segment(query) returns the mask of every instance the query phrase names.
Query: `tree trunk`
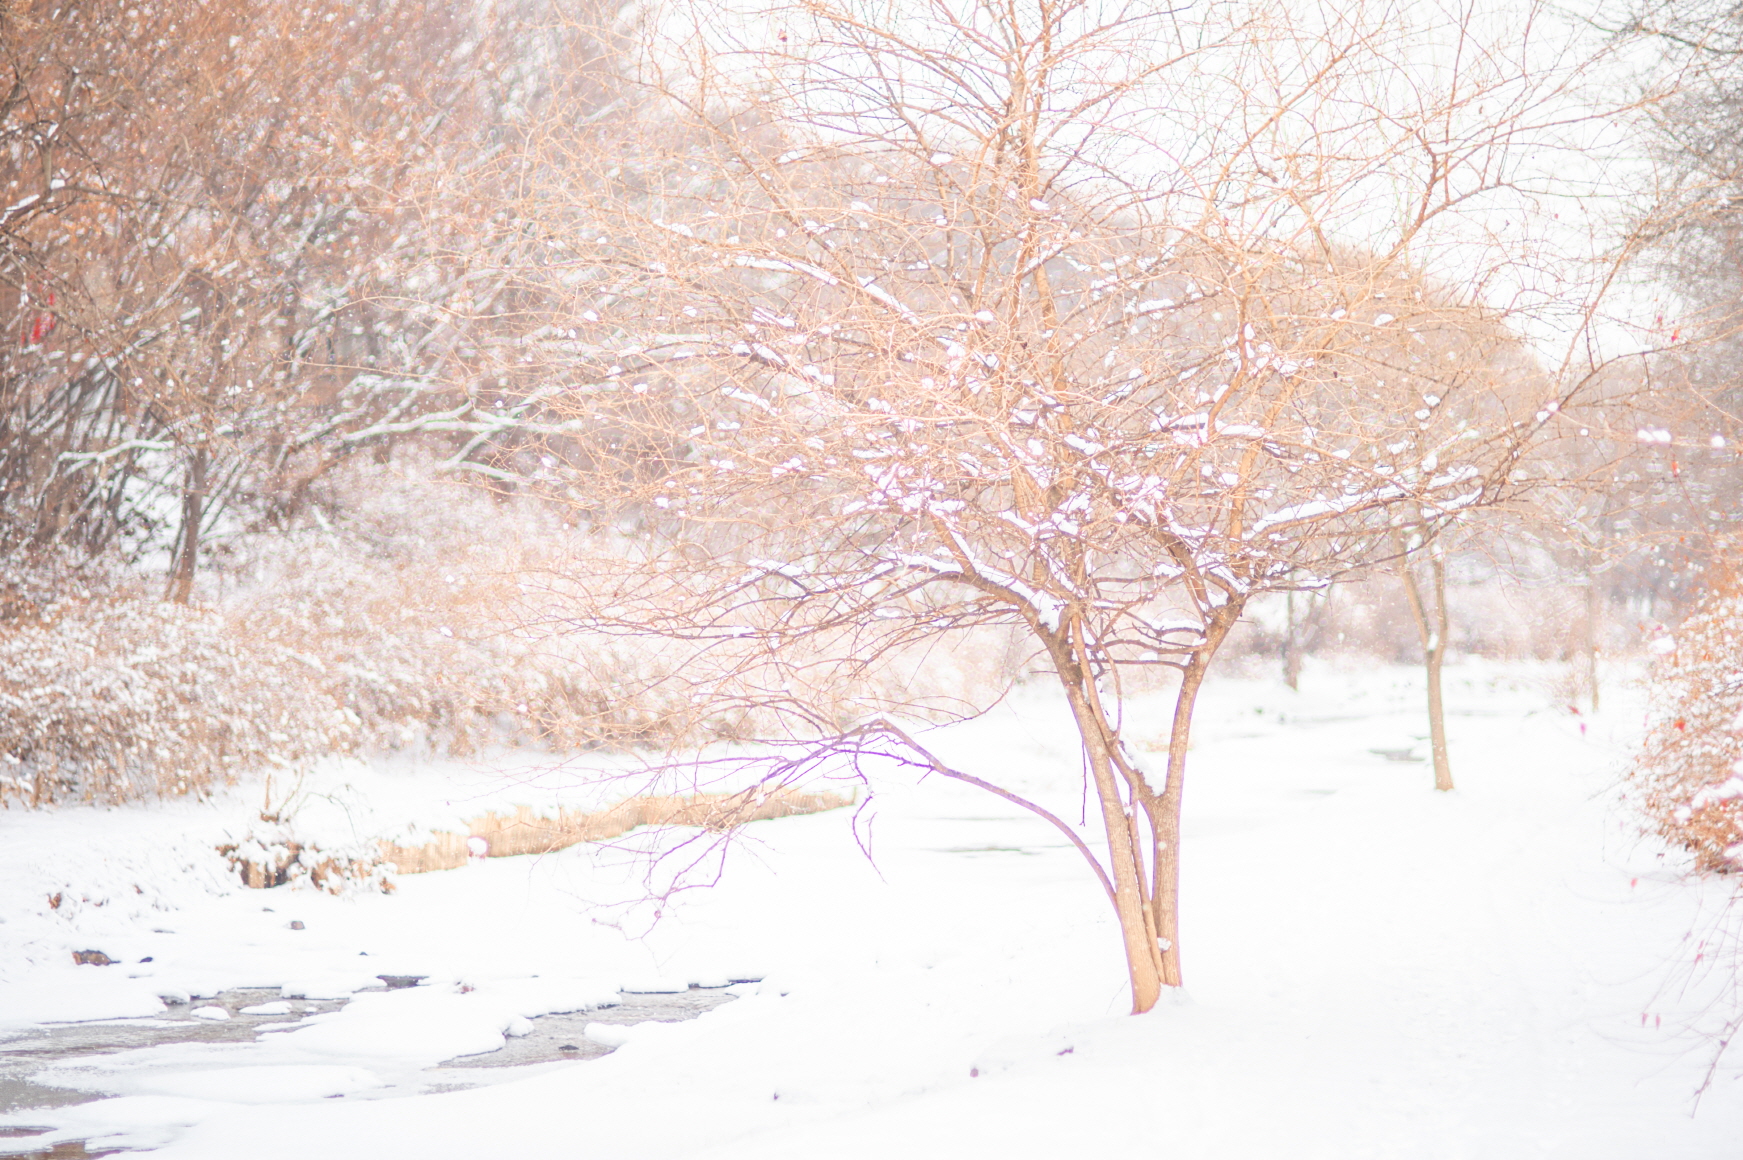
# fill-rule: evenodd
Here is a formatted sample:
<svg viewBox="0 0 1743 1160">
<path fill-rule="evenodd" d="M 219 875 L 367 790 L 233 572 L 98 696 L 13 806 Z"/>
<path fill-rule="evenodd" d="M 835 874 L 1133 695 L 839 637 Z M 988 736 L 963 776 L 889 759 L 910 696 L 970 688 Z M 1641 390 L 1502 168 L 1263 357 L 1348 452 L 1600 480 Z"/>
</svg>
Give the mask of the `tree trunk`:
<svg viewBox="0 0 1743 1160">
<path fill-rule="evenodd" d="M 1135 814 L 1137 801 L 1144 789 L 1141 776 L 1129 767 L 1121 752 L 1117 729 L 1106 714 L 1083 637 L 1081 623 L 1073 619 L 1062 632 L 1040 633 L 1067 697 L 1101 808 L 1108 846 L 1113 899 L 1127 959 L 1134 1015 L 1153 1008 L 1161 992 L 1162 963 L 1144 880 L 1145 862 Z"/>
<path fill-rule="evenodd" d="M 1444 558 L 1437 552 L 1430 558 L 1437 621 L 1433 636 L 1435 648 L 1427 663 L 1428 673 L 1431 744 L 1435 776 L 1435 786 L 1438 791 L 1451 791 L 1454 787 L 1448 751 L 1441 677 L 1449 633 L 1449 618 L 1446 596 L 1446 567 Z"/>
<path fill-rule="evenodd" d="M 1597 574 L 1588 569 L 1587 582 L 1587 605 L 1585 622 L 1585 647 L 1590 708 L 1593 713 L 1599 712 L 1600 696 L 1598 668 L 1599 645 L 1599 619 L 1603 607 Z"/>
<path fill-rule="evenodd" d="M 205 511 L 208 457 L 205 448 L 195 451 L 189 462 L 182 497 L 181 525 L 177 538 L 177 545 L 166 597 L 180 604 L 186 604 L 190 599 L 200 546 L 200 533 Z"/>
<path fill-rule="evenodd" d="M 1179 941 L 1179 914 L 1180 836 L 1186 754 L 1189 744 L 1191 718 L 1206 666 L 1196 654 L 1183 676 L 1176 700 L 1169 743 L 1167 785 L 1150 810 L 1154 847 L 1152 901 L 1158 944 L 1162 948 L 1163 978 L 1165 985 L 1178 987 L 1184 984 Z"/>
<path fill-rule="evenodd" d="M 1286 632 L 1284 644 L 1283 667 L 1283 675 L 1287 687 L 1293 691 L 1298 691 L 1301 665 L 1301 650 L 1297 638 L 1298 628 L 1295 610 L 1295 593 L 1291 591 L 1286 594 Z"/>
<path fill-rule="evenodd" d="M 1133 1014 L 1140 1014 L 1152 1008 L 1159 998 L 1163 973 L 1151 913 L 1144 895 L 1142 877 L 1143 861 L 1133 813 L 1120 789 L 1105 728 L 1077 682 L 1065 674 L 1067 696 L 1080 733 L 1101 808 L 1106 831 L 1117 913 L 1125 949 L 1132 991 Z"/>
<path fill-rule="evenodd" d="M 1400 553 L 1399 570 L 1419 633 L 1424 653 L 1428 692 L 1428 711 L 1431 736 L 1431 747 L 1436 791 L 1451 791 L 1454 787 L 1447 744 L 1442 691 L 1442 669 L 1449 630 L 1449 621 L 1445 591 L 1445 560 L 1436 548 L 1430 551 L 1431 593 L 1434 605 L 1432 610 L 1427 607 L 1407 554 Z"/>
<path fill-rule="evenodd" d="M 1176 700 L 1168 746 L 1167 783 L 1162 793 L 1145 801 L 1152 832 L 1153 883 L 1151 893 L 1154 926 L 1161 955 L 1163 984 L 1174 988 L 1184 985 L 1179 931 L 1180 836 L 1184 786 L 1192 717 L 1198 696 L 1212 659 L 1244 609 L 1244 603 L 1230 603 L 1216 610 L 1207 625 L 1205 640 L 1186 666 Z"/>
</svg>

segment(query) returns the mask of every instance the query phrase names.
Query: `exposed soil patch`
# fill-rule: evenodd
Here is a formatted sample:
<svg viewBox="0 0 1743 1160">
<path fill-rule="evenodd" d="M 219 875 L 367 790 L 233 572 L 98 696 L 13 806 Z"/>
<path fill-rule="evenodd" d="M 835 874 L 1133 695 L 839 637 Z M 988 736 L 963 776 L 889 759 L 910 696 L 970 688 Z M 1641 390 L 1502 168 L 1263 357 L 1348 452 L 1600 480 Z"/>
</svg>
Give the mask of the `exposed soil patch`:
<svg viewBox="0 0 1743 1160">
<path fill-rule="evenodd" d="M 7 1155 L 28 1157 L 34 1160 L 92 1160 L 96 1158 L 117 1155 L 120 1150 L 112 1149 L 88 1151 L 83 1141 L 70 1141 L 22 1154 L 12 1153 Z M 0 1128 L 0 1140 L 13 1140 L 43 1134 L 37 1129 Z"/>
</svg>

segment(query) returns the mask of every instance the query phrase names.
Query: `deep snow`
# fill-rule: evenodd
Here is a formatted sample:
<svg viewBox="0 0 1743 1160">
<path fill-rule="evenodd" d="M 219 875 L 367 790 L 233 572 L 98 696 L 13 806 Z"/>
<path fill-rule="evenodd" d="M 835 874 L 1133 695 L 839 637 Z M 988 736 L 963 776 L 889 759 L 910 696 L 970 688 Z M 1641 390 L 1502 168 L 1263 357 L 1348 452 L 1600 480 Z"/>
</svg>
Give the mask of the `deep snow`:
<svg viewBox="0 0 1743 1160">
<path fill-rule="evenodd" d="M 1423 733 L 1419 677 L 1409 669 L 1313 669 L 1301 695 L 1264 681 L 1214 682 L 1196 732 L 1187 811 L 1182 939 L 1188 988 L 1145 1017 L 1129 1018 L 1117 933 L 1103 895 L 1075 852 L 1048 826 L 969 786 L 888 776 L 875 783 L 869 861 L 854 838 L 851 810 L 754 824 L 718 888 L 686 894 L 644 940 L 591 920 L 590 904 L 630 888 L 608 850 L 591 847 L 402 878 L 398 894 L 336 899 L 305 890 L 246 891 L 230 884 L 209 848 L 256 808 L 258 793 L 135 809 L 0 815 L 0 1023 L 154 1013 L 161 992 L 283 985 L 288 996 L 349 994 L 381 974 L 429 975 L 424 987 L 359 995 L 343 1010 L 242 1043 L 176 1045 L 73 1061 L 49 1079 L 114 1097 L 0 1119 L 176 1158 L 593 1155 L 648 1157 L 1044 1156 L 1120 1149 L 1183 1158 L 1716 1158 L 1743 1155 L 1743 1092 L 1730 1065 L 1691 1117 L 1709 1045 L 1678 1030 L 1703 1007 L 1701 990 L 1676 991 L 1686 934 L 1718 909 L 1724 886 L 1689 882 L 1613 809 L 1613 782 L 1640 718 L 1625 696 L 1606 718 L 1580 719 L 1550 696 L 1551 672 L 1470 664 L 1448 671 L 1457 793 L 1435 795 L 1428 767 L 1372 752 L 1412 748 Z M 435 1061 L 494 1048 L 527 1017 L 608 1001 L 620 986 L 654 989 L 762 976 L 738 999 L 685 1024 L 641 1024 L 605 1059 L 505 1070 L 479 1089 L 429 1095 Z M 1035 689 L 981 721 L 931 735 L 946 759 L 1080 816 L 1080 769 L 1059 704 Z M 426 774 L 402 763 L 357 779 L 376 814 L 454 798 L 455 767 Z M 1159 700 L 1139 700 L 1130 715 L 1132 735 L 1155 744 L 1166 720 Z M 74 968 L 68 950 L 100 947 L 127 965 Z M 43 1143 L 0 1139 L 0 1155 Z"/>
</svg>

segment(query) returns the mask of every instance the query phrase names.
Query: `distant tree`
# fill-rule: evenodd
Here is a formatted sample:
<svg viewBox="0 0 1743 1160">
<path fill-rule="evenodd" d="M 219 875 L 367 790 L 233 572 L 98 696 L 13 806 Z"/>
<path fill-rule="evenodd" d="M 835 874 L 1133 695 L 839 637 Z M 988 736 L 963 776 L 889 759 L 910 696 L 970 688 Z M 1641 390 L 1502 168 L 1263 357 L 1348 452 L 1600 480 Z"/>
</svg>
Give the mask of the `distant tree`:
<svg viewBox="0 0 1743 1160">
<path fill-rule="evenodd" d="M 1686 607 L 1699 593 L 1685 582 L 1715 561 L 1714 548 L 1734 541 L 1743 524 L 1743 475 L 1737 452 L 1743 433 L 1743 380 L 1736 371 L 1743 353 L 1743 186 L 1743 9 L 1713 0 L 1646 0 L 1631 5 L 1613 30 L 1621 42 L 1657 50 L 1655 82 L 1673 88 L 1666 98 L 1647 103 L 1643 143 L 1655 162 L 1662 207 L 1647 234 L 1640 270 L 1655 281 L 1663 304 L 1637 373 L 1642 382 L 1613 437 L 1638 451 L 1612 473 L 1614 498 L 1596 504 L 1623 522 L 1618 538 L 1640 548 L 1629 568 L 1612 576 Z"/>
<path fill-rule="evenodd" d="M 1300 675 L 1306 655 L 1318 644 L 1324 628 L 1326 611 L 1330 602 L 1330 587 L 1323 591 L 1298 593 L 1293 590 L 1285 592 L 1285 620 L 1282 645 L 1283 676 L 1286 686 L 1292 690 L 1299 690 Z"/>
</svg>

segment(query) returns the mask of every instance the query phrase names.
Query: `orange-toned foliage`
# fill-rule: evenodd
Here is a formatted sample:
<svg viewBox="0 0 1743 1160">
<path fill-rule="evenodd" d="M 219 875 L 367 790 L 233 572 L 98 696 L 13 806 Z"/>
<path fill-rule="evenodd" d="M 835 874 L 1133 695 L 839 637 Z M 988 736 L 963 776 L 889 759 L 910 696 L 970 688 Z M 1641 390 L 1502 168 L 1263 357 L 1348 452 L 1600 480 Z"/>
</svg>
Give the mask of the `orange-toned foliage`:
<svg viewBox="0 0 1743 1160">
<path fill-rule="evenodd" d="M 1668 841 L 1691 852 L 1700 869 L 1733 873 L 1743 866 L 1743 590 L 1730 583 L 1708 595 L 1677 631 L 1673 648 L 1659 659 L 1653 673 L 1648 734 L 1632 774 L 1639 805 L 1655 831 Z"/>
</svg>

